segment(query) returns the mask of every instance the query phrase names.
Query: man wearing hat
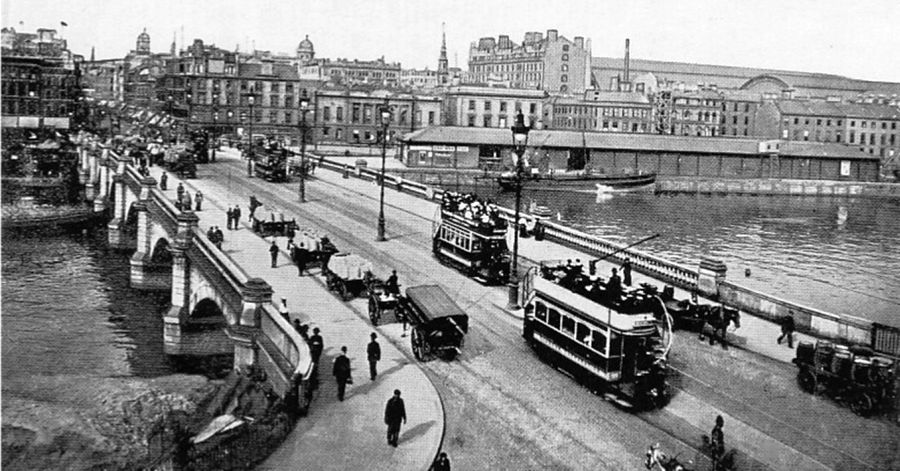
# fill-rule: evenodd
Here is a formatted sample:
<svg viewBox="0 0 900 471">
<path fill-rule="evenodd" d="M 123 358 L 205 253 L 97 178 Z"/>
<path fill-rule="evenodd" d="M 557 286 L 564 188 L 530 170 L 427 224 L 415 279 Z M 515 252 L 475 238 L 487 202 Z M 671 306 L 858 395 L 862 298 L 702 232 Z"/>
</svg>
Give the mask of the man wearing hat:
<svg viewBox="0 0 900 471">
<path fill-rule="evenodd" d="M 375 381 L 377 374 L 377 363 L 380 359 L 381 351 L 379 343 L 376 340 L 377 336 L 375 332 L 371 333 L 371 341 L 367 347 L 367 354 L 370 370 L 370 380 Z"/>
<path fill-rule="evenodd" d="M 388 427 L 387 432 L 387 440 L 388 444 L 397 447 L 398 444 L 401 422 L 406 423 L 407 419 L 406 415 L 404 402 L 400 397 L 401 391 L 396 389 L 393 396 L 387 401 L 384 420 Z"/>
</svg>

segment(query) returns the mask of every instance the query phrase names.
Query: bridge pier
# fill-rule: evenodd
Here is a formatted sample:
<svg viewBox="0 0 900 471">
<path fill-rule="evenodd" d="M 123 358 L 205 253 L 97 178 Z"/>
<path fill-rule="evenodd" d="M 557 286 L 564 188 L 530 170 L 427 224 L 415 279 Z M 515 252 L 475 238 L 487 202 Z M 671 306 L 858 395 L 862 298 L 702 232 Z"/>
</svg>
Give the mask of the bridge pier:
<svg viewBox="0 0 900 471">
<path fill-rule="evenodd" d="M 85 185 L 85 197 L 87 201 L 93 201 L 96 196 L 96 183 L 98 180 L 98 156 L 93 152 L 88 155 L 88 164 L 87 175 Z"/>
<path fill-rule="evenodd" d="M 99 170 L 99 187 L 97 196 L 96 196 L 93 201 L 94 212 L 102 212 L 106 210 L 106 208 L 109 192 L 109 169 L 108 164 L 109 162 L 107 158 L 103 158 L 100 163 Z M 104 154 L 108 151 L 104 150 Z"/>
<path fill-rule="evenodd" d="M 260 328 L 261 311 L 264 305 L 271 302 L 273 291 L 270 285 L 260 278 L 250 278 L 246 283 L 241 292 L 241 312 L 237 324 L 228 327 L 228 335 L 234 344 L 234 368 L 239 369 L 259 365 L 258 344 L 256 338 Z"/>
<path fill-rule="evenodd" d="M 125 232 L 126 212 L 126 205 L 127 201 L 126 192 L 126 186 L 123 173 L 118 172 L 112 176 L 112 182 L 115 194 L 113 200 L 113 219 L 107 224 L 108 232 L 108 244 L 113 248 L 119 250 L 124 250 L 130 248 L 128 238 Z"/>
<path fill-rule="evenodd" d="M 164 348 L 167 354 L 173 355 L 181 353 L 182 335 L 182 329 L 190 315 L 191 271 L 191 262 L 187 253 L 193 242 L 193 229 L 197 227 L 199 219 L 193 212 L 182 212 L 177 215 L 178 227 L 178 233 L 170 247 L 173 257 L 173 263 L 171 275 L 171 306 L 164 315 Z"/>
</svg>

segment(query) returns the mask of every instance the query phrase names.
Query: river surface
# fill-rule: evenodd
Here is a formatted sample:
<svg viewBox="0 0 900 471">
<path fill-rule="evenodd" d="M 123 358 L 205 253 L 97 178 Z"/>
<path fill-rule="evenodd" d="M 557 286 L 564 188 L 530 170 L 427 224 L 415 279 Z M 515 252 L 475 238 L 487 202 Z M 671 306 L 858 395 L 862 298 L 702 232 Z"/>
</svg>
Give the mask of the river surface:
<svg viewBox="0 0 900 471">
<path fill-rule="evenodd" d="M 31 375 L 61 375 L 154 377 L 176 372 L 163 352 L 161 311 L 168 301 L 168 294 L 139 291 L 130 289 L 128 255 L 107 249 L 105 231 L 98 231 L 91 235 L 69 234 L 8 234 L 4 231 L 2 244 L 2 378 Z"/>
<path fill-rule="evenodd" d="M 747 287 L 828 312 L 853 315 L 876 321 L 900 326 L 900 201 L 847 198 L 664 195 L 625 193 L 597 196 L 524 191 L 521 208 L 528 208 L 531 201 L 549 207 L 561 223 L 627 245 L 657 233 L 661 236 L 635 248 L 696 269 L 702 256 L 709 256 L 722 260 L 728 267 L 727 279 Z M 514 195 L 507 193 L 492 193 L 479 187 L 478 192 L 510 208 L 514 208 Z"/>
</svg>

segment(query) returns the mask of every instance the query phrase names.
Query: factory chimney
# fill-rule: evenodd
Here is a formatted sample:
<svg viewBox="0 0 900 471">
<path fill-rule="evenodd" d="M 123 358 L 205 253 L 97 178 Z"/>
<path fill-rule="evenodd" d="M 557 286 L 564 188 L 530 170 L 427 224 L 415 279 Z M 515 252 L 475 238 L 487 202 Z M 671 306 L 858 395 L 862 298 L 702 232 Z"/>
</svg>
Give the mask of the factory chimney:
<svg viewBox="0 0 900 471">
<path fill-rule="evenodd" d="M 630 70 L 630 39 L 626 37 L 625 43 L 625 47 L 624 70 L 624 82 L 630 83 L 630 78 L 629 74 Z"/>
</svg>

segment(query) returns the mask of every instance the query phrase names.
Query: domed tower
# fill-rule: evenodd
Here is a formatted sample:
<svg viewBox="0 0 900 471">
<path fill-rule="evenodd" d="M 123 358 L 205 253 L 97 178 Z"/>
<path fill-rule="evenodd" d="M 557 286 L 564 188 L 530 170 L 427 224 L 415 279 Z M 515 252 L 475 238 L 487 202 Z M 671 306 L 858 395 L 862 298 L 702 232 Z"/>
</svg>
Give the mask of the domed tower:
<svg viewBox="0 0 900 471">
<path fill-rule="evenodd" d="M 136 48 L 135 52 L 138 54 L 143 54 L 150 55 L 150 37 L 145 28 L 144 28 L 142 33 L 138 35 L 136 43 Z"/>
<path fill-rule="evenodd" d="M 313 43 L 308 39 L 308 35 L 306 35 L 305 39 L 300 42 L 297 48 L 296 52 L 297 58 L 301 64 L 305 64 L 311 62 L 314 58 L 315 53 Z"/>
</svg>

